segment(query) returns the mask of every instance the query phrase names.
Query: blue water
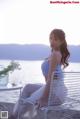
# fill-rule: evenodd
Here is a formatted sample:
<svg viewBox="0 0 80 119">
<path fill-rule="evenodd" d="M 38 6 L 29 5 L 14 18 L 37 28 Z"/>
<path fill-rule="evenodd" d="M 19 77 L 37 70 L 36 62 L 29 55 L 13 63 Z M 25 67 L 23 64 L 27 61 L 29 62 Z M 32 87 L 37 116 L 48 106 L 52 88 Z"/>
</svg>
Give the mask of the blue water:
<svg viewBox="0 0 80 119">
<path fill-rule="evenodd" d="M 13 73 L 9 74 L 9 83 L 22 84 L 24 86 L 25 84 L 32 83 L 45 83 L 45 82 L 41 69 L 41 63 L 44 61 L 22 61 L 18 60 L 18 62 L 19 62 L 21 66 L 21 70 L 15 70 Z M 0 92 L 0 101 L 5 101 L 16 102 L 17 99 L 19 95 L 19 91 L 8 91 L 8 93 L 4 92 Z M 64 70 L 67 71 L 80 71 L 80 63 L 70 63 L 70 65 Z M 0 65 L 8 66 L 6 65 L 8 65 L 10 61 L 8 60 L 0 60 Z"/>
</svg>

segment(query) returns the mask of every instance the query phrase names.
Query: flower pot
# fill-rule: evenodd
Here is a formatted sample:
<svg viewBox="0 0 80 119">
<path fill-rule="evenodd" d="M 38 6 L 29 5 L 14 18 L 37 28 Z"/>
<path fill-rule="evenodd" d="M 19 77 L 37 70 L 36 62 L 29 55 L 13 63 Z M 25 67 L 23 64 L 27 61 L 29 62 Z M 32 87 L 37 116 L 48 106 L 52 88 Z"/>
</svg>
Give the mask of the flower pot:
<svg viewBox="0 0 80 119">
<path fill-rule="evenodd" d="M 8 82 L 9 76 L 8 74 L 4 75 L 1 75 L 0 78 L 0 86 L 7 86 Z"/>
</svg>

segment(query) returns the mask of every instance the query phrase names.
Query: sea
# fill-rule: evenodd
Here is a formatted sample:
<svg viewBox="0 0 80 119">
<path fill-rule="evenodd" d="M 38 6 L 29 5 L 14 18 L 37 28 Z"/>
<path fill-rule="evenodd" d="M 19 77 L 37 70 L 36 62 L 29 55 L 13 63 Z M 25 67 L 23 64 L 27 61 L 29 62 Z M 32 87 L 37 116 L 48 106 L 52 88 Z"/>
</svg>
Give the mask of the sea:
<svg viewBox="0 0 80 119">
<path fill-rule="evenodd" d="M 28 84 L 32 83 L 36 83 L 36 84 L 38 83 L 45 84 L 45 80 L 41 70 L 41 65 L 43 61 L 44 60 L 32 61 L 16 60 L 16 63 L 17 61 L 20 65 L 21 70 L 20 68 L 20 70 L 15 70 L 14 72 L 10 73 L 9 74 L 9 81 L 8 81 L 10 85 L 14 84 L 18 86 L 18 85 L 22 85 L 23 87 Z M 18 90 L 13 90 L 11 91 L 0 91 L 0 102 L 13 102 L 13 103 L 17 101 L 20 94 L 20 91 Z M 79 73 L 80 69 L 80 63 L 74 63 L 70 62 L 69 65 L 64 71 L 69 71 L 71 72 L 78 71 Z M 6 67 L 10 62 L 10 60 L 0 60 L 0 65 Z"/>
</svg>

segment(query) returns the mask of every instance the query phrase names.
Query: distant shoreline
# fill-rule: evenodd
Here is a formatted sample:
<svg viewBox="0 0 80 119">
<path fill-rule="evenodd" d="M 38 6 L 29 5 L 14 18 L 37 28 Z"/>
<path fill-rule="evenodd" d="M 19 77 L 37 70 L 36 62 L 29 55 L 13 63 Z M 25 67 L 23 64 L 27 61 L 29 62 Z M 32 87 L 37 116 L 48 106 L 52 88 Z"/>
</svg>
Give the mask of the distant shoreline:
<svg viewBox="0 0 80 119">
<path fill-rule="evenodd" d="M 50 50 L 51 50 L 49 46 L 48 45 L 40 44 L 27 44 L 23 45 L 15 44 L 0 44 L 0 60 L 19 60 L 32 61 L 36 61 L 40 60 L 39 61 L 43 60 L 50 55 Z M 79 54 L 80 50 L 80 46 L 78 45 L 79 46 L 74 45 L 70 45 L 68 46 L 71 56 L 70 54 L 69 62 L 71 62 L 80 63 L 80 52 Z"/>
</svg>

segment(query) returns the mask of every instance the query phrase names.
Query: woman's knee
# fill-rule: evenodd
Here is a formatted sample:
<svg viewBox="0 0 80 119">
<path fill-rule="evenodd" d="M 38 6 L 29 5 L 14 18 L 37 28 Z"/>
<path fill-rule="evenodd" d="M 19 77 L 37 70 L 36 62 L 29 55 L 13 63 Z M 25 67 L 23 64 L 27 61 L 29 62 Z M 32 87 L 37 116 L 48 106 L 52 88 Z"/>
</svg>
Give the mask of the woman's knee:
<svg viewBox="0 0 80 119">
<path fill-rule="evenodd" d="M 28 84 L 26 85 L 25 85 L 22 91 L 23 92 L 28 91 L 33 92 L 40 88 L 42 86 L 38 84 Z"/>
<path fill-rule="evenodd" d="M 31 84 L 28 84 L 24 86 L 21 93 L 21 97 L 27 96 L 29 93 L 29 89 L 30 91 Z"/>
<path fill-rule="evenodd" d="M 23 88 L 22 92 L 23 91 L 29 89 L 31 86 L 31 84 L 26 84 Z"/>
<path fill-rule="evenodd" d="M 21 97 L 25 97 L 23 98 L 28 97 L 30 96 L 30 95 L 41 87 L 41 85 L 37 84 L 29 84 L 25 85 L 23 89 L 22 88 Z"/>
</svg>

